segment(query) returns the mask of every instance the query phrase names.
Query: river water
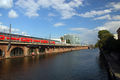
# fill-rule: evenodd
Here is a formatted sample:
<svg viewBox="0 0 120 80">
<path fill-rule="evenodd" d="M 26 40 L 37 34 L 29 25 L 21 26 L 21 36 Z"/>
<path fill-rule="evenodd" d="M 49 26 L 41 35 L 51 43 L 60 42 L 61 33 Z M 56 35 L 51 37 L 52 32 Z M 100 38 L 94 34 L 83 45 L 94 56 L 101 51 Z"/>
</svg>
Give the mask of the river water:
<svg viewBox="0 0 120 80">
<path fill-rule="evenodd" d="M 0 80 L 108 80 L 108 77 L 107 72 L 102 61 L 99 57 L 99 50 L 97 49 L 93 49 L 89 50 L 86 50 L 74 51 L 60 54 L 48 56 L 34 56 L 30 57 L 9 59 L 1 60 L 0 63 Z"/>
</svg>

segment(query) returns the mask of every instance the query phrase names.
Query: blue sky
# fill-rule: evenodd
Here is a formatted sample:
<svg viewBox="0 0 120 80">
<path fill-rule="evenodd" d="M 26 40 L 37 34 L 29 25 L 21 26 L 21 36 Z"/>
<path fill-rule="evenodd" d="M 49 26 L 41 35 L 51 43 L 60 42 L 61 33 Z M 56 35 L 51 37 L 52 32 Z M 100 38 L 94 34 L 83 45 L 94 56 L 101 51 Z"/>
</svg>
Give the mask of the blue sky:
<svg viewBox="0 0 120 80">
<path fill-rule="evenodd" d="M 83 43 L 95 43 L 97 40 L 97 32 L 100 30 L 106 29 L 112 32 L 112 33 L 116 33 L 116 31 L 120 26 L 120 0 L 0 0 L 0 31 L 3 32 L 8 32 L 9 23 L 10 24 L 12 24 L 12 33 L 14 33 L 34 36 L 36 37 L 40 37 L 49 38 L 49 34 L 50 35 L 54 38 L 59 38 L 59 37 L 64 35 L 65 34 L 77 34 L 80 36 L 82 44 Z"/>
</svg>

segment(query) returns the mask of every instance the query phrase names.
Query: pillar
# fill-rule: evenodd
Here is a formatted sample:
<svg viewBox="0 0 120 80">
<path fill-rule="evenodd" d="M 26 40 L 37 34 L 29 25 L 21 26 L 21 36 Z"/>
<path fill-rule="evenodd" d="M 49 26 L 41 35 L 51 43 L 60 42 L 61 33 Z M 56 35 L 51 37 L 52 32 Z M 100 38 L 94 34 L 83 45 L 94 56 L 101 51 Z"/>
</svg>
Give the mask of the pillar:
<svg viewBox="0 0 120 80">
<path fill-rule="evenodd" d="M 25 46 L 24 49 L 24 56 L 28 56 L 28 52 L 29 48 Z"/>
</svg>

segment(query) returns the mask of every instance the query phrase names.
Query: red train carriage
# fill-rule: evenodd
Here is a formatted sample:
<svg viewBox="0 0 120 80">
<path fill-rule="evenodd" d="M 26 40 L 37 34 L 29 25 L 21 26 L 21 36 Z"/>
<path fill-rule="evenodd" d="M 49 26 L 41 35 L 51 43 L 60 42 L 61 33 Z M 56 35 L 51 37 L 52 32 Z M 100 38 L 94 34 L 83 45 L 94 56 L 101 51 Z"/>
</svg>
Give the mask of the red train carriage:
<svg viewBox="0 0 120 80">
<path fill-rule="evenodd" d="M 11 42 L 20 42 L 31 43 L 35 43 L 48 44 L 55 44 L 55 41 L 47 39 L 34 37 L 28 36 L 19 35 L 13 34 L 4 33 L 0 33 L 0 41 L 7 41 L 11 40 Z"/>
</svg>

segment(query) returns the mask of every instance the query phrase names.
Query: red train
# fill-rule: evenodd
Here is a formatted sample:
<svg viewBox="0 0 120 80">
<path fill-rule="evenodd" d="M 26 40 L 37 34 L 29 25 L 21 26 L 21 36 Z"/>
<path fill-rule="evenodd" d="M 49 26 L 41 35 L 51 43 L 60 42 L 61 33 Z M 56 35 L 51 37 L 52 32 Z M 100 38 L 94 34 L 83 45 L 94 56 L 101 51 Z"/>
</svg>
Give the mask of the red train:
<svg viewBox="0 0 120 80">
<path fill-rule="evenodd" d="M 0 41 L 10 41 L 10 40 L 14 42 L 22 42 L 31 43 L 35 43 L 48 44 L 55 44 L 55 42 L 56 41 L 47 39 L 34 37 L 28 36 L 26 36 L 14 34 L 4 33 L 0 33 Z"/>
</svg>

